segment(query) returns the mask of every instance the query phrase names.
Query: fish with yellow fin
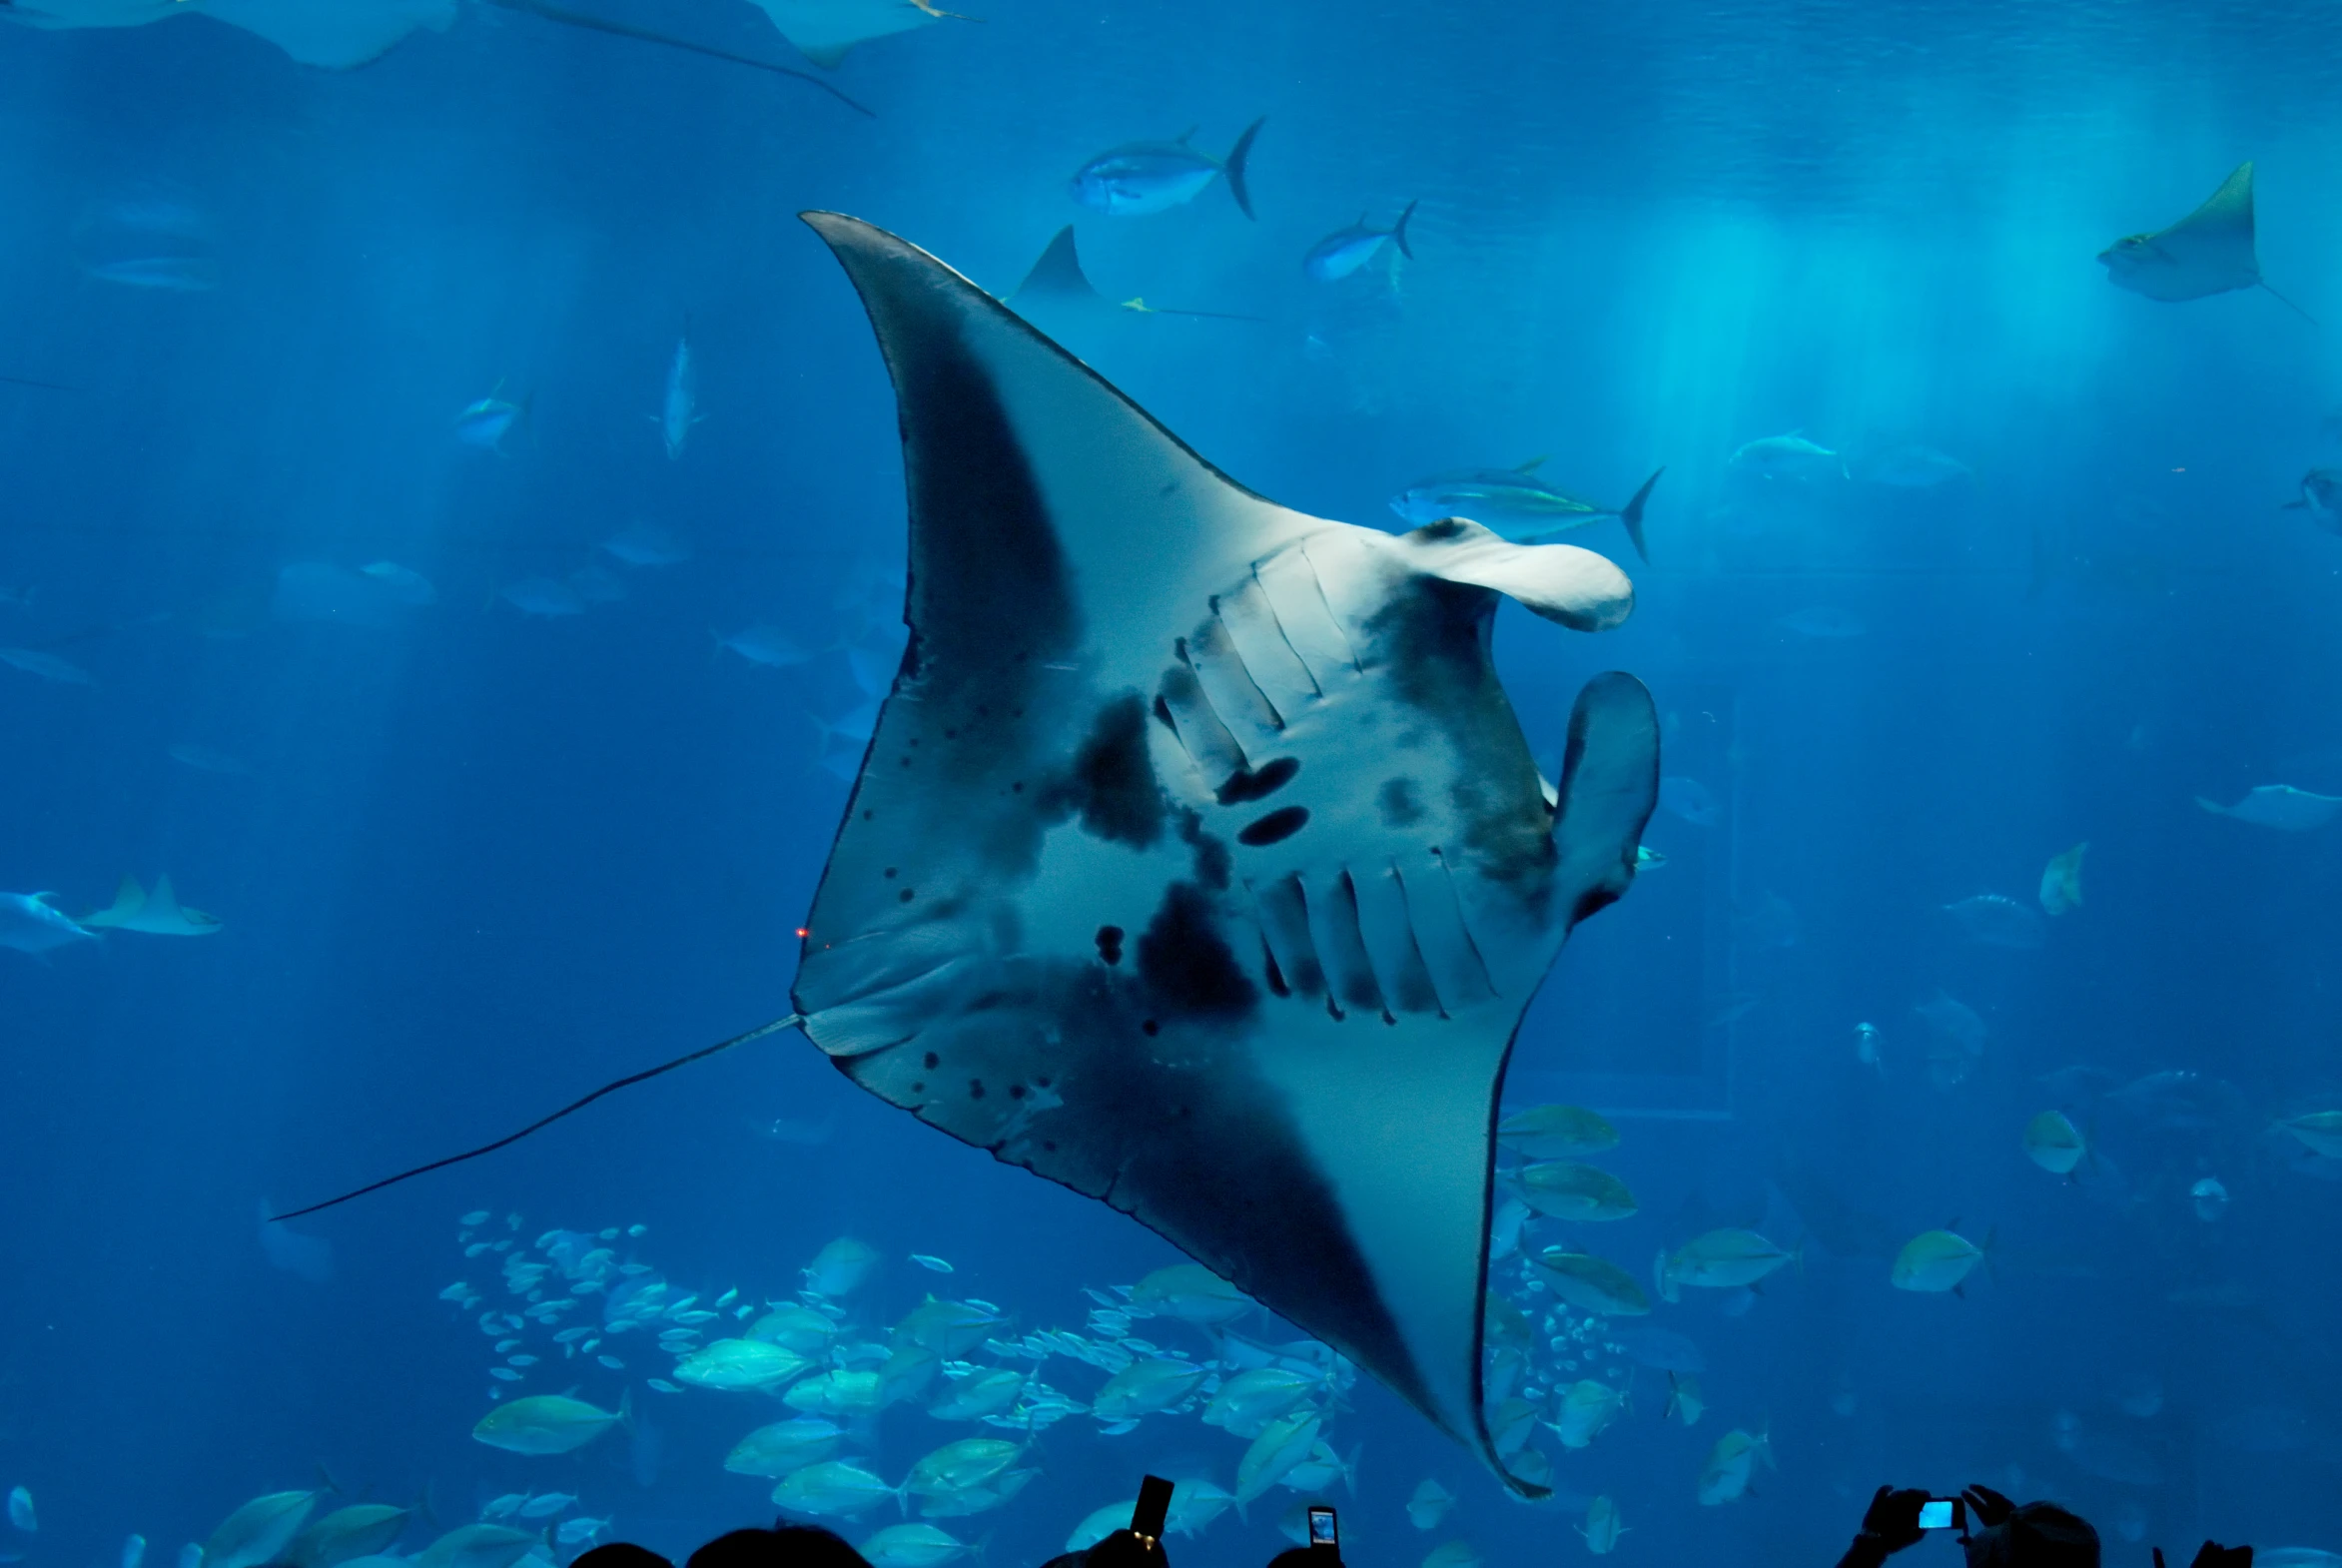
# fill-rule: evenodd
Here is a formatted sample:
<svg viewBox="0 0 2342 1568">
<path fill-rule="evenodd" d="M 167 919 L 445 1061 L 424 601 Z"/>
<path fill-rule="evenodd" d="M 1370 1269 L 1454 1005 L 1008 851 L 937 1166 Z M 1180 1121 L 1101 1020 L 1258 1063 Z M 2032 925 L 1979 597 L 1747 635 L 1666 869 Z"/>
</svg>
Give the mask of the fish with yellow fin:
<svg viewBox="0 0 2342 1568">
<path fill-rule="evenodd" d="M 2054 1175 L 2071 1177 L 2075 1171 L 2089 1156 L 2088 1141 L 2063 1113 L 2052 1110 L 2038 1113 L 2026 1124 L 2021 1143 L 2026 1157 L 2042 1169 Z"/>
</svg>

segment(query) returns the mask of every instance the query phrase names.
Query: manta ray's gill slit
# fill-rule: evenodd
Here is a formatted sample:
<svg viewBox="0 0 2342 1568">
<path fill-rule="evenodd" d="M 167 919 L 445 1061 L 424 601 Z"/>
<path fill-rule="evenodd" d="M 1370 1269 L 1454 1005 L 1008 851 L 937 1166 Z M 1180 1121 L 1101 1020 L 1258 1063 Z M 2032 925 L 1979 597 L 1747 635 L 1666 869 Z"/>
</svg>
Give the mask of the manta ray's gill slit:
<svg viewBox="0 0 2342 1568">
<path fill-rule="evenodd" d="M 1372 965 L 1360 925 L 1357 894 L 1349 873 L 1345 868 L 1334 875 L 1324 897 L 1308 900 L 1308 912 L 1315 949 L 1322 957 L 1328 973 L 1329 996 L 1353 1009 L 1377 1013 L 1387 1022 L 1395 1022 Z"/>
<path fill-rule="evenodd" d="M 1216 615 L 1201 622 L 1186 645 L 1189 661 L 1214 708 L 1230 730 L 1242 734 L 1254 748 L 1275 744 L 1285 728 L 1285 719 L 1256 681 L 1221 620 Z"/>
<path fill-rule="evenodd" d="M 1325 995 L 1325 977 L 1310 934 L 1306 896 L 1298 875 L 1286 875 L 1260 888 L 1247 883 L 1263 938 L 1277 974 L 1291 992 L 1309 999 Z"/>
<path fill-rule="evenodd" d="M 1363 667 L 1330 605 L 1314 567 L 1300 544 L 1294 544 L 1256 563 L 1253 572 L 1282 637 L 1305 668 L 1318 695 L 1325 696 L 1337 676 L 1361 674 Z"/>
<path fill-rule="evenodd" d="M 1382 868 L 1352 875 L 1352 887 L 1358 902 L 1362 937 L 1386 995 L 1400 1013 L 1447 1015 L 1422 954 L 1395 866 L 1386 862 Z"/>
<path fill-rule="evenodd" d="M 1288 719 L 1304 705 L 1323 696 L 1316 679 L 1295 648 L 1280 622 L 1255 568 L 1233 591 L 1212 597 L 1211 606 L 1250 678 L 1281 716 Z"/>
<path fill-rule="evenodd" d="M 1410 898 L 1410 910 L 1421 913 L 1423 930 L 1433 933 L 1432 954 L 1446 961 L 1442 973 L 1451 977 L 1449 996 L 1459 1007 L 1468 999 L 1495 998 L 1501 995 L 1469 926 L 1450 862 L 1440 845 L 1432 845 L 1427 852 L 1434 868 L 1431 879 L 1437 886 L 1425 889 L 1420 902 Z"/>
<path fill-rule="evenodd" d="M 1264 982 L 1275 997 L 1284 998 L 1291 996 L 1291 989 L 1285 981 L 1275 958 L 1274 951 L 1263 932 L 1261 941 Z"/>
<path fill-rule="evenodd" d="M 1165 670 L 1157 695 L 1171 719 L 1171 729 L 1206 780 L 1224 779 L 1249 767 L 1242 749 L 1218 715 L 1184 655 L 1184 639 L 1179 640 L 1179 660 Z"/>
</svg>

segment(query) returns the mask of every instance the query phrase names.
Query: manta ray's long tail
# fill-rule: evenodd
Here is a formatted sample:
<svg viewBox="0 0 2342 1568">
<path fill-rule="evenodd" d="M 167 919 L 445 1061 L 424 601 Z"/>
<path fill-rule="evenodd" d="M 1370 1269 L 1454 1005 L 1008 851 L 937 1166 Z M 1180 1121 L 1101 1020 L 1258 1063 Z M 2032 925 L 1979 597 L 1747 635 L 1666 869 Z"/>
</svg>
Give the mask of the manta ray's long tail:
<svg viewBox="0 0 2342 1568">
<path fill-rule="evenodd" d="M 653 43 L 738 64 L 807 82 L 867 117 L 877 118 L 876 113 L 829 83 L 812 74 L 664 34 L 581 13 L 547 0 L 488 0 L 506 9 L 522 11 L 560 24 Z"/>
<path fill-rule="evenodd" d="M 504 1137 L 474 1149 L 427 1163 L 322 1201 L 271 1217 L 268 1223 L 278 1223 L 330 1208 L 416 1176 L 493 1153 L 521 1140 L 611 1094 L 740 1046 L 802 1024 L 802 1015 L 792 1014 L 711 1046 L 703 1047 L 660 1065 L 606 1084 L 572 1103 Z"/>
<path fill-rule="evenodd" d="M 2263 290 L 2310 323 L 2313 327 L 2321 325 L 2316 318 L 2286 296 L 2273 289 L 2263 280 L 2259 285 Z"/>
</svg>

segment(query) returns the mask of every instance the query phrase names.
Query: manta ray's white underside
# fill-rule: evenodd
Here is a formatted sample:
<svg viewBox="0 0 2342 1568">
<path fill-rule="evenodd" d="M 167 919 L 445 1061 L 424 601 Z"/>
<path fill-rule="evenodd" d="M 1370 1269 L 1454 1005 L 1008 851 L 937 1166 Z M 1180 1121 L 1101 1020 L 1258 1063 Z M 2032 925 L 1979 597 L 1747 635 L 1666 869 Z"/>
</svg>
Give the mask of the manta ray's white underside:
<svg viewBox="0 0 2342 1568">
<path fill-rule="evenodd" d="M 1355 1359 L 1502 1472 L 1481 1418 L 1481 1335 L 1495 1108 L 1514 1031 L 1574 922 L 1624 893 L 1657 788 L 1657 728 L 1648 693 L 1628 675 L 1599 675 L 1579 696 L 1554 805 L 1494 672 L 1488 639 L 1499 592 L 1564 625 L 1599 631 L 1631 610 L 1632 585 L 1606 558 L 1568 545 L 1519 546 L 1455 519 L 1398 536 L 1299 514 L 1244 491 L 1001 305 L 921 251 L 856 219 L 812 213 L 868 307 L 900 398 L 911 509 L 909 640 L 810 915 L 795 997 L 807 1034 L 858 1084 L 948 1133 L 1131 1213 L 1269 1307 Z"/>
</svg>

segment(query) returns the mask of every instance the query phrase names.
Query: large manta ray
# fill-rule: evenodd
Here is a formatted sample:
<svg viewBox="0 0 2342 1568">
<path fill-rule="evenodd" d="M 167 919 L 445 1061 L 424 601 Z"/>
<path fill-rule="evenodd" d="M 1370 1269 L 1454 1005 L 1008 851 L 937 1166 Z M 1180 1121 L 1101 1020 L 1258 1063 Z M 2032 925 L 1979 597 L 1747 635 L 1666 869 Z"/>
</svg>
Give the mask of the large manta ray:
<svg viewBox="0 0 2342 1568">
<path fill-rule="evenodd" d="M 1480 1413 L 1481 1333 L 1495 1106 L 1516 1027 L 1572 926 L 1625 892 L 1658 785 L 1658 733 L 1649 694 L 1631 675 L 1599 675 L 1576 700 L 1557 799 L 1549 799 L 1489 655 L 1498 593 L 1578 630 L 1613 627 L 1632 609 L 1632 585 L 1605 557 L 1569 545 L 1515 546 L 1473 522 L 1451 519 L 1399 536 L 1288 511 L 1239 487 L 1017 316 L 924 252 L 857 219 L 808 213 L 864 299 L 898 392 L 910 505 L 909 643 L 813 904 L 793 996 L 805 1032 L 856 1084 L 957 1138 L 1130 1213 L 1248 1294 L 1365 1366 L 1502 1473 Z"/>
<path fill-rule="evenodd" d="M 1575 701 L 1559 787 L 1544 784 L 1494 670 L 1489 641 L 1499 594 L 1577 630 L 1608 629 L 1632 610 L 1632 584 L 1604 557 L 1569 544 L 1518 545 L 1461 518 L 1394 535 L 1289 511 L 1242 489 L 1004 306 L 922 251 L 852 217 L 811 213 L 866 304 L 898 392 L 910 505 L 908 643 L 808 918 L 790 1017 L 610 1085 L 506 1138 L 279 1218 L 291 1218 L 511 1143 L 619 1088 L 788 1027 L 800 1027 L 854 1083 L 953 1136 L 1131 1214 L 1257 1300 L 1363 1365 L 1529 1496 L 1545 1490 L 1504 1471 L 1481 1417 L 1482 1330 L 1496 1103 L 1518 1023 L 1574 924 L 1624 893 L 1658 788 L 1658 732 L 1650 694 L 1628 674 L 1597 675 Z"/>
<path fill-rule="evenodd" d="M 2252 162 L 2234 170 L 2217 191 L 2188 216 L 2161 231 L 2122 237 L 2097 256 L 2114 285 L 2161 302 L 2182 302 L 2243 289 L 2262 288 L 2298 314 L 2308 315 L 2264 282 L 2256 255 Z"/>
</svg>

